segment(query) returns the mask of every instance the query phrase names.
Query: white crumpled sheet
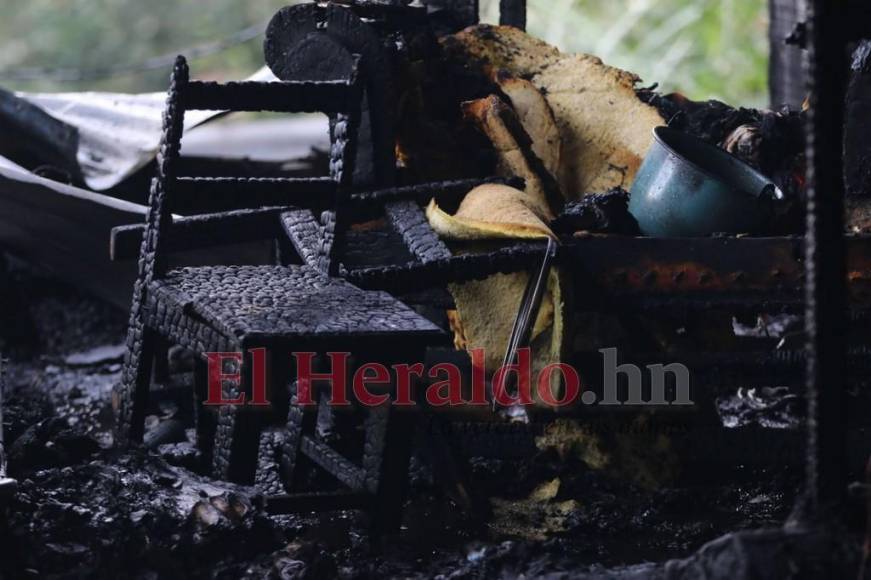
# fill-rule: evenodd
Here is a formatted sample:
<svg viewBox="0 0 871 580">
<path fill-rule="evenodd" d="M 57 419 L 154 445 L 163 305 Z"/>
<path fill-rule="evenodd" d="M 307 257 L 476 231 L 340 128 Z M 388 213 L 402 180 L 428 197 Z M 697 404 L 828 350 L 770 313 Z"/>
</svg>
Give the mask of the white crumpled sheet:
<svg viewBox="0 0 871 580">
<path fill-rule="evenodd" d="M 92 92 L 66 93 L 28 93 L 20 92 L 15 94 L 40 107 L 57 119 L 77 128 L 79 133 L 79 146 L 77 159 L 89 188 L 98 191 L 110 189 L 150 162 L 156 155 L 162 132 L 162 117 L 166 101 L 166 92 L 138 94 Z M 188 111 L 185 116 L 185 129 L 190 129 L 220 115 L 223 111 Z M 277 80 L 268 68 L 264 67 L 245 80 L 264 81 Z"/>
</svg>

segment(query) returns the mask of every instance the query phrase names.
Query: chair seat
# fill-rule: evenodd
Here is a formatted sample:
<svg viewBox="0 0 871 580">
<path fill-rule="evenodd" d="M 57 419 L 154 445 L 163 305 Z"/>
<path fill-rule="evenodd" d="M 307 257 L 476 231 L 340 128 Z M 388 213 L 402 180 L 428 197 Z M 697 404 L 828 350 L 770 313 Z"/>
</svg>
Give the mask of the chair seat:
<svg viewBox="0 0 871 580">
<path fill-rule="evenodd" d="M 199 319 L 239 344 L 260 344 L 278 340 L 317 341 L 321 339 L 358 339 L 370 342 L 372 338 L 396 338 L 418 342 L 430 343 L 444 335 L 438 327 L 386 293 L 362 290 L 340 279 L 329 278 L 309 266 L 218 266 L 214 267 L 189 267 L 170 271 L 165 277 L 153 281 L 148 289 L 149 309 L 164 311 L 169 315 L 165 319 L 175 319 L 173 311 Z"/>
</svg>

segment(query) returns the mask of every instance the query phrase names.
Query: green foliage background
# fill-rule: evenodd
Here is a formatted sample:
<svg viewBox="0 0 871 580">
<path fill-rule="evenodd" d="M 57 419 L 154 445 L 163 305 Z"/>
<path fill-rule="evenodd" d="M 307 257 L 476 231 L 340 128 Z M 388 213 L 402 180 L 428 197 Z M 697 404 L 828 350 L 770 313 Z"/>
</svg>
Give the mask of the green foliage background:
<svg viewBox="0 0 871 580">
<path fill-rule="evenodd" d="M 659 82 L 663 90 L 679 90 L 696 99 L 715 98 L 742 105 L 763 105 L 767 100 L 767 12 L 765 0 L 529 0 L 529 31 L 566 50 L 590 52 L 599 56 L 607 63 L 638 73 L 646 83 Z M 166 70 L 130 74 L 99 81 L 68 82 L 11 80 L 2 73 L 23 67 L 96 69 L 117 64 L 132 64 L 227 36 L 250 25 L 266 20 L 289 0 L 0 0 L 0 86 L 16 89 L 43 90 L 80 90 L 157 91 L 165 89 Z M 263 63 L 259 39 L 195 61 L 196 76 L 203 78 L 237 78 L 251 73 Z M 482 19 L 493 23 L 498 19 L 498 0 L 482 0 Z"/>
</svg>

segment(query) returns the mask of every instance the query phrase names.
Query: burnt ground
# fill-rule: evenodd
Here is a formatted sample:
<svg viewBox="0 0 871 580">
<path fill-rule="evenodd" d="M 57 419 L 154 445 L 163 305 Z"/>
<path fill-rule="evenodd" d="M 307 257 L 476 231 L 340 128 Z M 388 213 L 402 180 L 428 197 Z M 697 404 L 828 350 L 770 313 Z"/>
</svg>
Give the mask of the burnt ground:
<svg viewBox="0 0 871 580">
<path fill-rule="evenodd" d="M 354 513 L 270 517 L 257 510 L 256 489 L 215 481 L 195 472 L 185 405 L 171 396 L 161 397 L 148 421 L 152 432 L 169 443 L 121 455 L 111 447 L 111 388 L 119 378 L 126 314 L 86 297 L 43 274 L 17 266 L 0 302 L 3 353 L 8 358 L 5 427 L 11 475 L 19 480 L 19 492 L 10 504 L 3 534 L 2 576 L 12 578 L 121 577 L 332 578 L 403 577 L 486 578 L 495 577 L 696 578 L 712 570 L 752 571 L 759 577 L 774 577 L 813 552 L 855 560 L 858 542 L 816 538 L 810 543 L 819 550 L 805 550 L 804 539 L 784 539 L 780 531 L 727 537 L 691 554 L 726 533 L 755 528 L 778 528 L 789 517 L 802 482 L 800 407 L 791 396 L 775 391 L 726 393 L 719 402 L 723 421 L 696 421 L 668 434 L 599 437 L 565 424 L 538 437 L 541 452 L 517 461 L 473 459 L 473 479 L 480 494 L 488 497 L 492 514 L 484 525 L 476 525 L 434 487 L 425 467 L 417 468 L 403 532 L 377 549 L 369 543 Z M 784 546 L 803 546 L 786 551 L 789 566 L 782 568 Z M 756 554 L 763 567 L 745 566 Z"/>
</svg>

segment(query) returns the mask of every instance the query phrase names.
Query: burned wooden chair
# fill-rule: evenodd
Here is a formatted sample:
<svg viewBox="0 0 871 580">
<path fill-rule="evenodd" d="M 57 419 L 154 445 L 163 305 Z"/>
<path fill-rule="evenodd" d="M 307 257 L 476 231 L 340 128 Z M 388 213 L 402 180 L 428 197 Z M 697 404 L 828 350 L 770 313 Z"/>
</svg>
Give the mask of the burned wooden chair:
<svg viewBox="0 0 871 580">
<path fill-rule="evenodd" d="M 140 252 L 139 277 L 135 285 L 122 381 L 116 392 L 117 445 L 132 445 L 142 440 L 152 374 L 152 360 L 164 341 L 183 346 L 198 355 L 195 382 L 196 399 L 204 400 L 207 379 L 203 354 L 210 352 L 247 352 L 256 348 L 266 348 L 275 355 L 277 378 L 290 377 L 291 352 L 349 351 L 358 359 L 385 363 L 422 361 L 426 347 L 444 336 L 436 326 L 384 292 L 366 292 L 335 276 L 340 270 L 336 254 L 344 233 L 354 161 L 361 90 L 354 74 L 348 81 L 313 82 L 237 83 L 223 84 L 189 81 L 186 61 L 179 56 L 172 74 L 156 178 L 152 182 L 149 212 Z M 185 109 L 200 109 L 295 112 L 323 112 L 334 115 L 329 179 L 244 180 L 178 177 L 177 168 Z M 365 485 L 350 486 L 365 495 L 396 493 L 397 485 L 385 481 L 384 473 L 406 478 L 412 421 L 381 406 L 372 409 L 366 422 L 364 468 L 354 470 L 345 462 L 324 463 L 326 469 L 350 485 L 365 479 Z M 245 482 L 253 480 L 262 413 L 246 407 L 227 405 L 219 407 L 215 424 L 201 417 L 197 433 L 207 451 L 212 439 L 211 463 L 214 476 Z M 276 238 L 287 233 L 309 239 L 298 247 L 306 251 L 301 265 L 199 266 L 169 269 L 166 255 L 177 248 L 204 247 L 245 239 Z M 171 211 L 179 207 L 197 207 L 189 198 L 201 199 L 200 207 L 215 207 L 215 201 L 235 196 L 233 208 L 244 201 L 255 207 L 175 219 Z M 244 358 L 238 378 L 223 382 L 226 400 L 251 391 L 251 358 Z M 314 213 L 298 210 L 306 201 L 311 208 L 327 208 L 320 220 L 299 220 Z M 338 455 L 314 442 L 319 455 L 333 459 Z"/>
</svg>

